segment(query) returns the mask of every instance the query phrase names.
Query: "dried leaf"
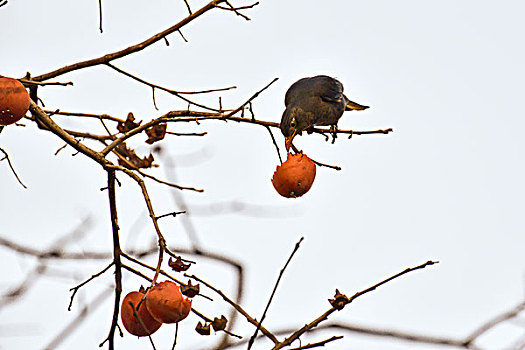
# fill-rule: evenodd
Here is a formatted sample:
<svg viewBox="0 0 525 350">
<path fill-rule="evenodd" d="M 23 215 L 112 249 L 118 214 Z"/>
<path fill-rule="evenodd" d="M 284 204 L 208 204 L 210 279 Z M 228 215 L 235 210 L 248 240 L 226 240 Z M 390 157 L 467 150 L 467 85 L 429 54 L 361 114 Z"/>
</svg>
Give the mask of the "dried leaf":
<svg viewBox="0 0 525 350">
<path fill-rule="evenodd" d="M 158 141 L 162 140 L 165 136 L 166 135 L 167 123 L 161 123 L 153 126 L 145 130 L 148 137 L 148 138 L 145 143 L 152 144 Z"/>
<path fill-rule="evenodd" d="M 149 168 L 158 166 L 153 164 L 154 158 L 152 154 L 147 157 L 140 158 L 133 149 L 127 147 L 127 146 L 124 142 L 115 147 L 115 152 L 116 152 L 126 159 L 127 163 L 121 159 L 118 160 L 119 164 L 120 165 L 130 169 L 137 168 Z"/>
<path fill-rule="evenodd" d="M 141 121 L 137 123 L 136 124 L 134 116 L 132 112 L 129 112 L 127 118 L 124 123 L 120 122 L 118 123 L 117 128 L 119 132 L 124 133 L 129 131 L 139 126 L 141 126 L 140 125 L 142 121 Z"/>
<path fill-rule="evenodd" d="M 184 295 L 188 297 L 192 298 L 199 294 L 200 290 L 200 286 L 199 284 L 193 285 L 191 284 L 191 280 L 188 280 L 188 284 L 186 285 L 182 285 L 180 286 L 181 292 Z"/>
<path fill-rule="evenodd" d="M 199 321 L 195 329 L 197 333 L 198 333 L 201 335 L 210 335 L 211 331 L 210 328 L 210 324 L 206 324 L 204 325 Z"/>
<path fill-rule="evenodd" d="M 175 260 L 174 260 L 170 257 L 169 261 L 168 262 L 168 266 L 170 266 L 174 271 L 179 272 L 185 271 L 188 270 L 191 265 L 192 264 L 185 264 L 179 256 L 175 258 L 177 259 Z"/>
<path fill-rule="evenodd" d="M 212 323 L 211 324 L 215 332 L 220 331 L 226 329 L 227 321 L 227 320 L 223 314 L 220 319 L 216 317 L 214 319 Z"/>
</svg>

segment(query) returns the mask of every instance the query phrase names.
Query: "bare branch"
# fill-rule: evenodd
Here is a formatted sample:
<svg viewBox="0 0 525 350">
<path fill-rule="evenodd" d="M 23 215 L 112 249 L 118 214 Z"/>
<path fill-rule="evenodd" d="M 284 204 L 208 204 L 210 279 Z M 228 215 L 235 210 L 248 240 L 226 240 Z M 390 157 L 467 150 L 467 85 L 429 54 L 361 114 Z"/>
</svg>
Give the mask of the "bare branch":
<svg viewBox="0 0 525 350">
<path fill-rule="evenodd" d="M 109 350 L 114 350 L 114 334 L 117 326 L 120 304 L 120 298 L 122 291 L 122 273 L 121 254 L 118 219 L 117 214 L 115 185 L 116 179 L 114 169 L 107 169 L 108 179 L 108 192 L 111 221 L 113 242 L 113 264 L 115 267 L 115 289 L 114 310 L 110 330 L 108 336 L 99 346 L 102 346 L 107 340 L 109 345 Z"/>
<path fill-rule="evenodd" d="M 73 71 L 110 62 L 136 52 L 140 51 L 162 39 L 166 36 L 178 30 L 195 19 L 214 8 L 219 4 L 226 0 L 213 0 L 194 13 L 185 18 L 176 24 L 165 30 L 156 34 L 140 43 L 131 46 L 125 49 L 118 51 L 96 58 L 72 64 L 42 75 L 34 77 L 33 80 L 38 81 L 44 81 L 67 73 Z"/>
<path fill-rule="evenodd" d="M 308 324 L 307 324 L 296 331 L 282 342 L 276 345 L 273 349 L 275 350 L 280 349 L 291 344 L 303 334 L 313 328 L 319 325 L 323 321 L 327 319 L 330 314 L 337 310 L 339 310 L 332 306 L 329 310 L 324 313 Z M 408 268 L 403 271 L 392 276 L 362 291 L 358 292 L 351 297 L 346 299 L 343 305 L 339 309 L 342 309 L 345 305 L 349 304 L 354 300 L 363 295 L 374 290 L 379 287 L 403 275 L 416 270 L 425 268 L 426 267 L 437 263 L 436 261 L 432 261 L 428 261 L 415 267 Z"/>
<path fill-rule="evenodd" d="M 294 249 L 288 259 L 284 266 L 281 270 L 270 297 L 257 327 L 248 344 L 248 350 L 251 349 L 258 332 L 266 316 L 266 314 L 272 301 L 278 286 L 286 268 L 299 248 L 301 243 L 304 239 L 304 237 L 301 237 L 294 247 Z"/>
</svg>

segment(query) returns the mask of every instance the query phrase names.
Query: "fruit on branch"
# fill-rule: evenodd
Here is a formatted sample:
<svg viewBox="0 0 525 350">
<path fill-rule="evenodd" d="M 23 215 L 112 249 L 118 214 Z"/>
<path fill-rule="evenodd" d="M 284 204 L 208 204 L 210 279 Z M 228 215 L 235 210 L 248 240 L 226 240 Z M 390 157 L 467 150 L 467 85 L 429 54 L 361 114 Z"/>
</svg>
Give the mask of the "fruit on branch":
<svg viewBox="0 0 525 350">
<path fill-rule="evenodd" d="M 279 166 L 277 168 L 272 177 L 272 183 L 277 192 L 282 196 L 289 198 L 295 198 L 304 195 L 311 187 L 315 178 L 316 172 L 316 166 L 314 162 L 303 153 L 293 155 L 288 152 L 287 160 Z"/>
<path fill-rule="evenodd" d="M 10 78 L 4 77 L 0 79 L 0 125 L 9 125 L 15 123 L 25 116 L 29 108 L 30 102 L 30 98 L 28 93 L 24 86 L 18 80 Z"/>
<path fill-rule="evenodd" d="M 183 296 L 178 285 L 170 281 L 164 281 L 152 287 L 149 292 L 146 301 L 146 305 L 151 315 L 158 321 L 164 323 L 176 323 L 187 317 L 191 309 L 191 300 Z"/>
<path fill-rule="evenodd" d="M 140 337 L 150 335 L 157 331 L 161 327 L 162 323 L 154 319 L 148 310 L 144 301 L 137 311 L 137 307 L 144 295 L 144 293 L 136 291 L 132 291 L 126 295 L 122 302 L 121 309 L 121 319 L 125 328 L 129 333 Z"/>
</svg>

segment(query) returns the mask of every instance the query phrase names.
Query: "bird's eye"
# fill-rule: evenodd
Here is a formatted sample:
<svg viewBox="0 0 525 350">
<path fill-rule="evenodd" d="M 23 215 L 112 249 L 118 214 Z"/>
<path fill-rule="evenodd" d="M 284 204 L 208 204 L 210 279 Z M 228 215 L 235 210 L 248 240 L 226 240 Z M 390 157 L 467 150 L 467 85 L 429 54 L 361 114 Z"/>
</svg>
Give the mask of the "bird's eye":
<svg viewBox="0 0 525 350">
<path fill-rule="evenodd" d="M 297 127 L 296 126 L 296 122 L 295 118 L 292 118 L 291 123 L 290 121 L 290 126 L 293 128 Z"/>
</svg>

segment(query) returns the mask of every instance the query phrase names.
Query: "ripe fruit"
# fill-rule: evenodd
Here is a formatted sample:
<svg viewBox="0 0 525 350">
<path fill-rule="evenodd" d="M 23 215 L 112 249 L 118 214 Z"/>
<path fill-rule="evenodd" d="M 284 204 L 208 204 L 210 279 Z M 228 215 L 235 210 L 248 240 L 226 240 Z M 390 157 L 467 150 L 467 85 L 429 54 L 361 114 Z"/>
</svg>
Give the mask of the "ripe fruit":
<svg viewBox="0 0 525 350">
<path fill-rule="evenodd" d="M 25 116 L 29 108 L 30 100 L 29 94 L 23 85 L 18 80 L 10 78 L 4 77 L 0 79 L 0 125 L 7 125 L 15 123 Z"/>
<path fill-rule="evenodd" d="M 191 309 L 191 300 L 183 296 L 178 285 L 170 281 L 164 281 L 152 287 L 149 292 L 146 301 L 146 305 L 153 318 L 160 322 L 167 323 L 176 323 L 187 317 Z"/>
<path fill-rule="evenodd" d="M 279 166 L 277 168 L 272 177 L 272 183 L 277 192 L 284 197 L 293 198 L 299 197 L 305 194 L 311 187 L 315 178 L 316 172 L 316 167 L 314 162 L 304 154 L 294 154 L 288 153 L 287 160 Z"/>
<path fill-rule="evenodd" d="M 130 333 L 137 336 L 144 336 L 151 335 L 159 329 L 162 323 L 154 319 L 149 312 L 144 301 L 140 306 L 138 312 L 136 308 L 145 293 L 135 291 L 127 294 L 122 302 L 121 309 L 121 320 L 126 330 Z M 139 318 L 134 315 L 133 308 L 135 308 L 135 312 Z"/>
</svg>

